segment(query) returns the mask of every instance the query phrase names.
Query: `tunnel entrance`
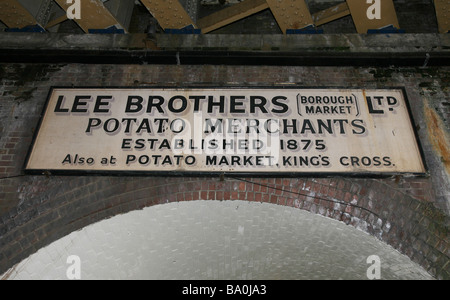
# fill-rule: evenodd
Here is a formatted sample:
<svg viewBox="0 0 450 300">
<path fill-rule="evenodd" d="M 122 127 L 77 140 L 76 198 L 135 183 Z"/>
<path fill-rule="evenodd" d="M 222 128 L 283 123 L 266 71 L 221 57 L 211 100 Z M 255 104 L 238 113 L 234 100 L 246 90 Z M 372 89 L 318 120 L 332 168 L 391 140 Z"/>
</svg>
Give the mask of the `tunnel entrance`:
<svg viewBox="0 0 450 300">
<path fill-rule="evenodd" d="M 369 257 L 379 257 L 379 277 L 386 280 L 409 279 L 433 279 L 425 270 L 389 246 L 366 233 L 340 222 L 294 208 L 270 204 L 241 201 L 192 201 L 159 205 L 121 215 L 90 225 L 63 238 L 40 250 L 4 274 L 2 279 L 68 279 L 72 273 L 75 261 L 69 259 L 78 258 L 80 279 L 228 280 L 261 280 L 338 279 L 352 280 L 368 279 L 368 272 L 372 274 L 373 264 Z"/>
</svg>

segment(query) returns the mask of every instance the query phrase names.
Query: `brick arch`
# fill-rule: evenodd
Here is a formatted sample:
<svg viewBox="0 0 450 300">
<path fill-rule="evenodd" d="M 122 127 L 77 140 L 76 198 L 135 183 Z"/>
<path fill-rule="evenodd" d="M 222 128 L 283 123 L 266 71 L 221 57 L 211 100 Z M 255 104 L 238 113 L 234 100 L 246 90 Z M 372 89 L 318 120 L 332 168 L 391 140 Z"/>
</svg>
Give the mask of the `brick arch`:
<svg viewBox="0 0 450 300">
<path fill-rule="evenodd" d="M 360 179 L 335 177 L 331 178 L 246 178 L 170 177 L 27 177 L 18 190 L 18 199 L 27 199 L 14 211 L 3 217 L 3 224 L 0 228 L 0 274 L 41 248 L 71 233 L 95 222 L 121 214 L 151 206 L 180 201 L 203 200 L 213 201 L 238 200 L 263 202 L 294 207 L 337 220 L 373 235 L 409 257 L 437 278 L 448 279 L 449 256 L 448 217 L 435 208 L 432 204 L 415 198 L 392 187 L 396 180 Z"/>
</svg>

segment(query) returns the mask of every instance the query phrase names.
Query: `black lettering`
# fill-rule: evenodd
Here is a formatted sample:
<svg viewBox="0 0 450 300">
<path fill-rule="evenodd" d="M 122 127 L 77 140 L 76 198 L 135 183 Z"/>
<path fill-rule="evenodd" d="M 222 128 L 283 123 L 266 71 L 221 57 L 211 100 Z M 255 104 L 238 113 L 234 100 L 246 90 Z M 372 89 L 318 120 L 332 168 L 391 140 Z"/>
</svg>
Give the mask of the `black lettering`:
<svg viewBox="0 0 450 300">
<path fill-rule="evenodd" d="M 213 108 L 215 107 L 219 107 L 219 113 L 224 113 L 225 111 L 225 98 L 224 96 L 220 96 L 220 100 L 218 102 L 214 102 L 214 96 L 208 96 L 208 113 L 213 113 Z"/>
<path fill-rule="evenodd" d="M 382 114 L 385 112 L 382 110 L 376 110 L 374 109 L 371 97 L 368 97 L 367 95 L 366 100 L 368 105 L 369 113 L 372 114 Z M 379 104 L 381 104 L 380 98 L 383 98 L 381 97 L 373 97 L 378 100 Z"/>
<path fill-rule="evenodd" d="M 253 128 L 255 133 L 260 133 L 259 129 L 259 125 L 260 123 L 258 119 L 248 119 L 247 122 L 247 134 L 251 133 L 251 129 Z M 251 125 L 252 122 L 254 122 L 254 125 Z"/>
<path fill-rule="evenodd" d="M 124 118 L 122 119 L 122 123 L 125 122 L 126 124 L 125 133 L 130 133 L 131 129 L 131 126 L 133 122 L 137 123 L 137 119 L 135 118 Z"/>
<path fill-rule="evenodd" d="M 173 165 L 172 160 L 170 156 L 166 156 L 163 161 L 162 164 L 163 165 L 167 165 L 165 164 L 172 165 Z"/>
<path fill-rule="evenodd" d="M 71 156 L 72 155 L 68 154 L 63 161 L 62 164 L 72 164 Z"/>
<path fill-rule="evenodd" d="M 351 159 L 351 162 L 352 166 L 360 166 L 359 162 L 359 158 L 357 157 L 352 156 L 350 159 Z"/>
<path fill-rule="evenodd" d="M 344 124 L 348 124 L 348 120 L 344 119 L 335 119 L 334 121 L 335 125 L 337 123 L 339 124 L 340 134 L 345 134 L 346 132 L 345 133 L 345 128 Z"/>
<path fill-rule="evenodd" d="M 207 167 L 209 165 L 216 165 L 217 163 L 217 156 L 207 156 L 206 159 L 206 163 Z"/>
<path fill-rule="evenodd" d="M 88 125 L 86 130 L 85 133 L 92 133 L 92 129 L 100 126 L 102 122 L 101 121 L 100 119 L 96 118 L 90 118 L 88 122 Z"/>
<path fill-rule="evenodd" d="M 392 165 L 391 158 L 389 157 L 383 157 L 384 165 L 385 166 L 390 166 Z"/>
<path fill-rule="evenodd" d="M 165 123 L 168 123 L 169 121 L 169 119 L 165 118 L 158 118 L 154 120 L 155 124 L 157 123 L 159 124 L 158 127 L 157 133 L 164 133 L 166 129 L 164 127 Z"/>
<path fill-rule="evenodd" d="M 305 106 L 305 112 L 308 114 L 315 114 L 316 112 L 315 107 L 313 106 L 307 106 L 309 105 Z"/>
<path fill-rule="evenodd" d="M 136 160 L 136 156 L 134 155 L 128 155 L 126 160 L 126 164 L 129 165 L 130 163 L 134 163 Z"/>
<path fill-rule="evenodd" d="M 151 126 L 148 119 L 143 119 L 138 128 L 136 131 L 137 134 L 141 134 L 143 132 L 148 133 L 152 133 Z"/>
<path fill-rule="evenodd" d="M 325 166 L 329 166 L 330 164 L 330 158 L 327 156 L 323 156 L 322 159 L 322 165 Z"/>
<path fill-rule="evenodd" d="M 54 112 L 58 112 L 62 113 L 62 112 L 66 113 L 64 112 L 69 112 L 69 109 L 67 108 L 62 108 L 64 100 L 65 100 L 65 97 L 61 95 L 60 97 L 59 95 L 57 102 Z"/>
<path fill-rule="evenodd" d="M 284 156 L 283 159 L 283 166 L 292 166 L 291 159 L 293 157 L 289 156 Z"/>
<path fill-rule="evenodd" d="M 164 139 L 161 143 L 161 145 L 160 145 L 158 150 L 171 150 L 170 142 L 166 139 Z"/>
<path fill-rule="evenodd" d="M 200 101 L 206 99 L 206 96 L 189 96 L 189 98 L 190 100 L 194 100 L 194 112 L 196 112 L 200 111 Z"/>
<path fill-rule="evenodd" d="M 217 133 L 222 133 L 223 131 L 223 119 L 217 119 L 215 123 L 216 124 L 213 124 L 211 119 L 206 119 L 205 122 L 205 128 L 204 133 L 215 133 L 217 127 Z"/>
<path fill-rule="evenodd" d="M 278 120 L 270 119 L 269 119 L 265 122 L 264 127 L 265 131 L 270 134 L 278 133 L 280 131 L 279 128 L 279 124 Z M 277 127 L 275 130 L 272 130 L 272 127 L 270 123 L 272 122 L 272 121 L 276 123 Z"/>
<path fill-rule="evenodd" d="M 344 156 L 340 158 L 340 161 L 341 165 L 345 166 L 349 166 L 349 163 L 347 162 L 349 158 L 345 156 Z M 344 161 L 345 159 L 345 163 Z"/>
<path fill-rule="evenodd" d="M 164 110 L 163 110 L 162 106 L 165 100 L 162 96 L 149 96 L 147 109 L 146 112 L 148 113 L 152 113 L 153 108 L 155 107 L 159 113 L 164 114 Z M 154 101 L 157 100 L 156 102 Z"/>
<path fill-rule="evenodd" d="M 72 112 L 77 113 L 83 113 L 88 112 L 88 110 L 86 106 L 89 103 L 87 102 L 92 100 L 92 97 L 90 96 L 75 96 L 75 99 L 72 108 Z M 84 100 L 86 101 L 83 101 Z"/>
<path fill-rule="evenodd" d="M 133 140 L 131 139 L 123 139 L 122 145 L 121 149 L 127 150 L 131 149 L 131 144 Z"/>
<path fill-rule="evenodd" d="M 169 110 L 174 113 L 181 113 L 185 111 L 188 105 L 187 100 L 184 96 L 180 95 L 178 95 L 173 97 L 169 100 L 168 107 Z M 174 104 L 176 101 L 177 100 L 181 100 L 181 107 L 177 109 Z"/>
<path fill-rule="evenodd" d="M 326 124 L 325 125 L 325 121 L 319 119 L 318 122 L 318 130 L 319 134 L 321 134 L 323 133 L 323 129 L 325 129 L 329 134 L 333 134 L 333 130 L 331 120 L 329 119 L 326 120 Z"/>
<path fill-rule="evenodd" d="M 380 166 L 381 164 L 381 162 L 380 157 L 377 156 L 373 158 L 373 165 L 376 166 Z"/>
<path fill-rule="evenodd" d="M 351 123 L 353 127 L 354 127 L 352 131 L 354 135 L 355 134 L 360 135 L 365 133 L 366 132 L 366 128 L 364 126 L 364 121 L 359 119 L 356 119 L 351 122 Z M 361 124 L 358 124 L 359 123 Z M 357 130 L 358 129 L 360 130 Z"/>
<path fill-rule="evenodd" d="M 145 140 L 143 139 L 138 139 L 137 141 L 136 139 L 136 144 L 135 149 L 140 150 L 145 148 Z"/>
<path fill-rule="evenodd" d="M 310 120 L 306 119 L 306 121 L 305 119 L 302 127 L 301 134 L 303 134 L 307 131 L 310 131 L 311 134 L 316 134 L 316 131 L 313 126 Z"/>
<path fill-rule="evenodd" d="M 102 101 L 105 100 L 110 100 L 110 101 L 114 98 L 111 96 L 98 96 L 95 103 L 94 109 L 94 113 L 109 113 L 110 110 L 109 109 L 110 102 L 108 101 Z M 105 106 L 109 108 L 101 108 Z"/>
<path fill-rule="evenodd" d="M 365 166 L 370 166 L 372 162 L 370 158 L 368 157 L 362 157 L 361 160 L 361 164 Z"/>
<path fill-rule="evenodd" d="M 292 134 L 297 134 L 298 132 L 297 125 L 297 121 L 296 119 L 292 119 L 292 124 L 288 124 L 289 119 L 283 119 L 283 134 L 287 134 L 289 133 L 288 130 L 290 128 L 292 128 Z"/>
<path fill-rule="evenodd" d="M 282 114 L 288 112 L 289 108 L 289 106 L 285 103 L 279 102 L 282 100 L 287 100 L 287 97 L 283 96 L 277 96 L 272 99 L 272 104 L 278 107 L 281 107 L 278 109 L 272 109 L 272 112 Z"/>
<path fill-rule="evenodd" d="M 105 122 L 103 127 L 105 132 L 108 133 L 112 133 L 118 130 L 121 124 L 120 123 L 117 119 L 113 118 L 109 119 Z M 112 123 L 112 127 L 111 125 Z"/>
<path fill-rule="evenodd" d="M 238 101 L 241 100 L 245 100 L 245 96 L 230 96 L 230 113 L 245 113 L 245 108 L 239 108 L 239 106 L 243 106 L 243 101 Z"/>
<path fill-rule="evenodd" d="M 266 108 L 265 107 L 267 103 L 267 99 L 265 97 L 261 96 L 250 96 L 250 112 L 253 114 L 257 113 L 256 112 L 256 108 L 260 108 L 259 109 L 263 114 L 267 114 L 268 112 Z M 259 101 L 258 103 L 256 102 Z"/>
<path fill-rule="evenodd" d="M 143 104 L 142 106 L 143 98 L 139 96 L 128 96 L 125 112 L 128 113 L 136 113 L 142 110 L 143 106 Z"/>
</svg>

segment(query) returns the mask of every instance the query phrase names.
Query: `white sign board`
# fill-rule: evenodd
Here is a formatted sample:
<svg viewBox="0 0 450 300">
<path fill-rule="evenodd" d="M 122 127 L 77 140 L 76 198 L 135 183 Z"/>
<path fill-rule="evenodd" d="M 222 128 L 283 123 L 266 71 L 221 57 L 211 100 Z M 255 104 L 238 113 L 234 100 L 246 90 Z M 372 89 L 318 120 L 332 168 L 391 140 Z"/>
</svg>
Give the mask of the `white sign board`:
<svg viewBox="0 0 450 300">
<path fill-rule="evenodd" d="M 46 171 L 75 173 L 83 171 L 94 173 L 113 172 L 139 173 L 143 172 L 186 173 L 224 173 L 273 175 L 330 174 L 340 173 L 373 175 L 403 173 L 422 174 L 426 172 L 406 101 L 402 89 L 310 89 L 289 87 L 283 88 L 53 88 L 50 95 L 26 165 L 26 170 L 35 173 Z"/>
</svg>

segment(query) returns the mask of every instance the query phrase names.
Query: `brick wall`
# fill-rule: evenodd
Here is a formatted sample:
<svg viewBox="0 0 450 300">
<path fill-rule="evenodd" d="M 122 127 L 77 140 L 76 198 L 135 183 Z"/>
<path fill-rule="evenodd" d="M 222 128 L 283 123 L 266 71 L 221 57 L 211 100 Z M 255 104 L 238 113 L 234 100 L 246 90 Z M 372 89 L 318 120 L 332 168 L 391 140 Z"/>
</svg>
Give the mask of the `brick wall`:
<svg viewBox="0 0 450 300">
<path fill-rule="evenodd" d="M 367 232 L 392 246 L 418 263 L 438 279 L 450 279 L 449 222 L 450 183 L 445 147 L 437 147 L 432 134 L 437 127 L 443 135 L 448 135 L 450 68 L 405 68 L 393 69 L 340 67 L 210 66 L 122 65 L 71 64 L 63 65 L 28 64 L 1 64 L 0 69 L 0 205 L 0 274 L 40 248 L 73 231 L 100 220 L 122 213 L 153 205 L 177 201 L 202 200 L 243 200 L 265 202 L 295 207 L 338 220 Z M 362 178 L 333 177 L 329 178 L 258 178 L 137 177 L 75 176 L 28 176 L 23 174 L 22 168 L 50 86 L 150 86 L 154 85 L 175 86 L 185 85 L 218 86 L 242 85 L 251 86 L 285 84 L 294 83 L 300 86 L 326 86 L 378 88 L 405 86 L 430 172 L 430 177 Z"/>
</svg>

